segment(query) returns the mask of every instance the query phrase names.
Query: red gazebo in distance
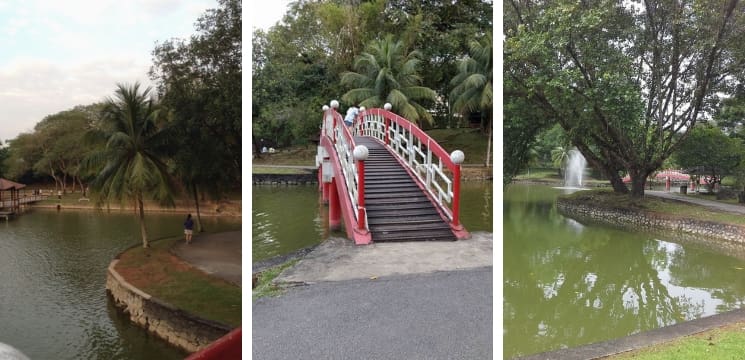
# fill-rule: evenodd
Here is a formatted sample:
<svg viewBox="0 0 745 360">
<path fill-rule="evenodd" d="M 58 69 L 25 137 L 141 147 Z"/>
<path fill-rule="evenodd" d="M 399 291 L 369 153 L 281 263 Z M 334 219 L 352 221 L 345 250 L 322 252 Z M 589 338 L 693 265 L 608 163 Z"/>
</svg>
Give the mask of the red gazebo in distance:
<svg viewBox="0 0 745 360">
<path fill-rule="evenodd" d="M 20 201 L 19 190 L 25 187 L 27 185 L 18 183 L 2 178 L 0 178 L 0 208 L 7 212 L 9 208 L 11 213 L 17 213 L 20 209 Z M 5 193 L 9 192 L 9 196 Z"/>
</svg>

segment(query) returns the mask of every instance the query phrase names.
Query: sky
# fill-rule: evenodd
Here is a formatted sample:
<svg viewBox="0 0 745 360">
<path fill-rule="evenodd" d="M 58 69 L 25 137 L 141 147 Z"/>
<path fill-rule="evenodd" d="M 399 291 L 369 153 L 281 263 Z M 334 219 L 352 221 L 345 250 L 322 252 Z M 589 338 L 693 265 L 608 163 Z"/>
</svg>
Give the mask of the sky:
<svg viewBox="0 0 745 360">
<path fill-rule="evenodd" d="M 0 0 L 0 139 L 4 142 L 23 132 L 32 132 L 35 125 L 46 116 L 81 105 L 103 101 L 114 93 L 117 83 L 133 83 L 138 81 L 145 86 L 153 86 L 147 74 L 152 62 L 151 54 L 155 44 L 173 38 L 187 38 L 194 33 L 194 23 L 207 9 L 218 7 L 216 0 L 72 0 L 58 1 L 36 0 Z"/>
</svg>

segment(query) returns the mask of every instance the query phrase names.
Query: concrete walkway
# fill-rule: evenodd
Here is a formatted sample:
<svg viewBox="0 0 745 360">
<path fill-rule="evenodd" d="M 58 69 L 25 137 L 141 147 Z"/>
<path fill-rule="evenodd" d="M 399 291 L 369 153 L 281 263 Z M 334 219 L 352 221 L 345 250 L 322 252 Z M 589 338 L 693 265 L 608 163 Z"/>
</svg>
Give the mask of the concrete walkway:
<svg viewBox="0 0 745 360">
<path fill-rule="evenodd" d="M 707 199 L 696 195 L 684 195 L 676 192 L 656 191 L 647 190 L 644 195 L 648 195 L 663 198 L 672 199 L 696 204 L 724 212 L 728 212 L 740 214 L 745 214 L 745 206 L 725 203 Z"/>
<path fill-rule="evenodd" d="M 242 269 L 241 264 L 241 231 L 234 231 L 211 234 L 195 234 L 191 244 L 186 244 L 182 241 L 172 248 L 173 253 L 187 262 L 207 273 L 237 285 L 241 287 L 241 273 Z"/>
<path fill-rule="evenodd" d="M 493 355 L 493 278 L 492 263 L 493 234 L 484 232 L 475 232 L 471 239 L 452 242 L 417 242 L 385 243 L 357 246 L 347 239 L 332 238 L 313 249 L 293 267 L 284 271 L 275 281 L 281 284 L 306 285 L 288 287 L 282 296 L 257 299 L 253 304 L 252 345 L 254 359 L 491 359 Z"/>
<path fill-rule="evenodd" d="M 492 266 L 493 262 L 492 234 L 484 232 L 471 233 L 471 239 L 451 242 L 420 242 L 376 243 L 364 246 L 357 246 L 347 239 L 333 238 L 326 241 L 314 249 L 292 268 L 286 270 L 277 278 L 276 282 L 293 283 L 313 283 L 325 281 L 336 281 L 396 275 L 429 273 L 440 271 L 450 271 Z"/>
</svg>

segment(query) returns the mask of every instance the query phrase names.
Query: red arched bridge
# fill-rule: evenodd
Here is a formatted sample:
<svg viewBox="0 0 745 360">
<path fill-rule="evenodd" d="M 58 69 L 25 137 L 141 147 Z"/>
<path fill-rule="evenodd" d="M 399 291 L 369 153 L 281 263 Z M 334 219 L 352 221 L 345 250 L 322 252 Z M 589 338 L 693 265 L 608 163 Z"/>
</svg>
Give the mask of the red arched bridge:
<svg viewBox="0 0 745 360">
<path fill-rule="evenodd" d="M 339 228 L 343 224 L 347 234 L 357 244 L 386 241 L 426 241 L 466 239 L 470 236 L 459 220 L 460 183 L 460 165 L 465 157 L 459 149 L 449 154 L 427 134 L 411 122 L 389 111 L 391 106 L 387 103 L 384 109 L 361 109 L 351 127 L 345 126 L 341 115 L 337 112 L 338 102 L 333 100 L 330 107 L 324 106 L 323 124 L 316 162 L 319 172 L 319 187 L 323 194 L 323 201 L 329 204 L 329 223 L 331 228 Z"/>
</svg>

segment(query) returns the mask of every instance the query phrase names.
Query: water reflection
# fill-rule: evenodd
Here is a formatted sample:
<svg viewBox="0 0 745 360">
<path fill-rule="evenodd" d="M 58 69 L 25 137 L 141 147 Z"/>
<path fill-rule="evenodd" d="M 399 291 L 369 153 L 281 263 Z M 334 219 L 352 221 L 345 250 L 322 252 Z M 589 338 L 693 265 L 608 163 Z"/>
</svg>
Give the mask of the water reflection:
<svg viewBox="0 0 745 360">
<path fill-rule="evenodd" d="M 106 268 L 116 254 L 139 241 L 139 227 L 134 216 L 130 213 L 31 211 L 5 224 L 0 229 L 0 341 L 11 344 L 33 359 L 182 359 L 183 353 L 129 322 L 125 315 L 116 312 L 106 296 L 105 290 Z M 145 219 L 152 239 L 179 236 L 182 232 L 183 215 L 149 214 Z M 202 218 L 210 230 L 240 230 L 240 219 Z"/>
<path fill-rule="evenodd" d="M 328 207 L 322 204 L 317 186 L 312 186 L 254 186 L 252 192 L 253 240 L 252 258 L 255 262 L 284 254 L 317 244 L 331 236 L 347 237 L 343 230 L 329 231 Z M 461 211 L 461 221 L 468 231 L 492 231 L 492 182 L 470 182 L 462 184 Z"/>
<path fill-rule="evenodd" d="M 504 216 L 504 356 L 510 357 L 601 341 L 700 317 L 735 308 L 745 299 L 745 284 L 737 279 L 740 274 L 736 269 L 745 267 L 744 261 L 697 247 L 656 239 L 649 235 L 631 233 L 601 226 L 586 226 L 564 217 L 555 209 L 554 200 L 559 191 L 540 187 L 510 186 L 505 193 Z"/>
</svg>

